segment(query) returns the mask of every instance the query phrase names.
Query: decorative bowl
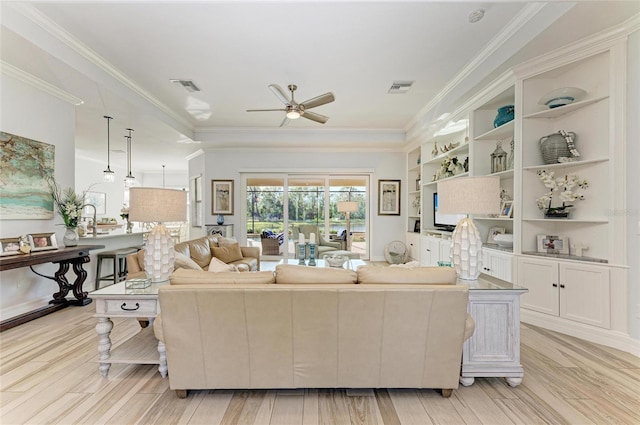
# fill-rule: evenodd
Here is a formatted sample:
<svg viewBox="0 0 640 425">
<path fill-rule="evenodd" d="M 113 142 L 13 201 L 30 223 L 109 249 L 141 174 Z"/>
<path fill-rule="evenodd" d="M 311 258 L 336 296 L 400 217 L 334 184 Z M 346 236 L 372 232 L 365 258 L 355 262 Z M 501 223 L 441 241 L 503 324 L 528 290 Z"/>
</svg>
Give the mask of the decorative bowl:
<svg viewBox="0 0 640 425">
<path fill-rule="evenodd" d="M 514 119 L 514 105 L 506 105 L 497 109 L 498 113 L 494 120 L 494 129 L 509 122 Z"/>
<path fill-rule="evenodd" d="M 502 247 L 506 248 L 513 247 L 513 234 L 499 234 L 494 236 L 494 241 L 501 247 Z"/>
<path fill-rule="evenodd" d="M 586 95 L 586 91 L 582 89 L 574 87 L 564 87 L 551 91 L 540 98 L 538 104 L 547 106 L 550 108 L 554 108 L 567 105 L 580 100 Z"/>
<path fill-rule="evenodd" d="M 325 262 L 329 265 L 329 267 L 337 268 L 341 268 L 345 265 L 344 264 L 348 259 L 348 257 L 344 256 L 325 256 L 324 258 Z"/>
</svg>

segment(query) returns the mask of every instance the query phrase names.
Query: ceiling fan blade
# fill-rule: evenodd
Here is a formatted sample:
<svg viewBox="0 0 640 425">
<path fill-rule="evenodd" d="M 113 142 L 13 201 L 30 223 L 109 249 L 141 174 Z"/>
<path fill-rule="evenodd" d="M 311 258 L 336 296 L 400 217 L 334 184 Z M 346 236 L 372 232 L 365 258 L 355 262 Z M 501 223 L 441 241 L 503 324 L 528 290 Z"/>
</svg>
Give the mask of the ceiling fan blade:
<svg viewBox="0 0 640 425">
<path fill-rule="evenodd" d="M 283 127 L 288 125 L 290 121 L 290 120 L 285 114 L 285 116 L 281 124 L 280 123 L 280 127 Z"/>
<path fill-rule="evenodd" d="M 323 94 L 314 98 L 308 100 L 299 104 L 306 109 L 308 109 L 323 105 L 335 101 L 335 96 L 330 92 Z"/>
<path fill-rule="evenodd" d="M 286 109 L 249 109 L 251 110 L 246 110 L 246 112 L 255 112 L 272 111 L 286 111 Z"/>
<path fill-rule="evenodd" d="M 282 103 L 286 105 L 290 103 L 290 101 L 287 96 L 286 92 L 279 86 L 276 84 L 270 84 L 268 86 L 276 96 Z"/>
<path fill-rule="evenodd" d="M 318 122 L 322 124 L 326 123 L 329 118 L 330 117 L 323 116 L 323 115 L 308 111 L 304 111 L 304 113 L 300 116 L 317 122 Z"/>
</svg>

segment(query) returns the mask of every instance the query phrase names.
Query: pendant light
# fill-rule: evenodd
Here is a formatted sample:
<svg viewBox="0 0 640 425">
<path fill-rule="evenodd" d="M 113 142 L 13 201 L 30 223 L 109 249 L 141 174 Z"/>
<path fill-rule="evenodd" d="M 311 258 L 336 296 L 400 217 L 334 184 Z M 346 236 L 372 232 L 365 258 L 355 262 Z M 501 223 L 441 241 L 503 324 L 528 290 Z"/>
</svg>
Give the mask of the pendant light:
<svg viewBox="0 0 640 425">
<path fill-rule="evenodd" d="M 108 162 L 107 169 L 103 171 L 103 176 L 104 182 L 111 183 L 115 182 L 115 174 L 110 168 L 110 141 L 109 126 L 110 122 L 113 118 L 109 116 L 104 116 L 105 119 L 107 119 L 107 144 Z"/>
<path fill-rule="evenodd" d="M 128 173 L 124 180 L 124 187 L 131 187 L 135 185 L 135 178 L 131 172 L 131 138 L 132 140 L 131 134 L 134 130 L 130 128 L 125 129 L 129 131 L 129 135 L 124 137 L 127 141 L 127 169 Z"/>
</svg>

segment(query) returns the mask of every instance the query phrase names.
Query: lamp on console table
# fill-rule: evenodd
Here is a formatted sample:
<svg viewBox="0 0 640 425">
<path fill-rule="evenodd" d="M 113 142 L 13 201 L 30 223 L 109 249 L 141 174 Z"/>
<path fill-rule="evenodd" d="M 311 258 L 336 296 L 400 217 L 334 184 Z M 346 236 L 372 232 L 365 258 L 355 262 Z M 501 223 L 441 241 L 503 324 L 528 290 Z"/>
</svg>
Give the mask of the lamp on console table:
<svg viewBox="0 0 640 425">
<path fill-rule="evenodd" d="M 133 221 L 146 222 L 159 222 L 146 237 L 144 264 L 147 277 L 153 282 L 167 281 L 174 269 L 175 259 L 175 251 L 173 245 L 173 240 L 167 229 L 162 223 L 165 222 L 186 221 L 186 210 L 187 200 L 185 191 L 159 188 L 141 188 L 131 187 L 130 193 L 129 219 Z"/>
<path fill-rule="evenodd" d="M 346 239 L 347 251 L 349 251 L 351 247 L 351 243 L 350 220 L 350 212 L 356 212 L 358 208 L 357 202 L 351 201 L 342 201 L 337 203 L 337 208 L 338 212 L 346 213 L 346 233 L 347 231 Z"/>
<path fill-rule="evenodd" d="M 480 234 L 469 214 L 496 214 L 500 212 L 500 177 L 488 176 L 480 177 L 455 178 L 436 183 L 439 196 L 438 212 L 444 214 L 466 214 L 467 218 L 462 218 L 457 224 L 452 236 L 451 251 L 451 262 L 460 279 L 469 280 L 476 280 L 481 272 L 482 255 L 481 251 L 482 245 L 482 239 Z"/>
</svg>

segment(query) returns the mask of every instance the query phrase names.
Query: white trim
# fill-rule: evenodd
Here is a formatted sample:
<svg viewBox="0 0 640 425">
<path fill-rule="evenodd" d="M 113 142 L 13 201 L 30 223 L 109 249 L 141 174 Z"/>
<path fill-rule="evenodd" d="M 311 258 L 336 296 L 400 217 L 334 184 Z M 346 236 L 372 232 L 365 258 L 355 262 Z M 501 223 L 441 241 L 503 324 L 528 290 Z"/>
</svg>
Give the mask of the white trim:
<svg viewBox="0 0 640 425">
<path fill-rule="evenodd" d="M 257 173 L 288 174 L 317 174 L 326 175 L 331 174 L 331 178 L 335 175 L 344 174 L 352 175 L 350 174 L 372 174 L 376 171 L 373 169 L 338 169 L 334 168 L 326 169 L 320 169 L 308 168 L 304 169 L 290 168 L 282 168 L 281 166 L 278 168 L 267 168 L 245 169 L 239 169 L 237 173 Z"/>
<path fill-rule="evenodd" d="M 31 313 L 37 310 L 44 308 L 48 306 L 51 299 L 51 295 L 35 298 L 23 303 L 11 305 L 6 307 L 3 307 L 1 311 L 0 320 L 4 321 L 7 320 L 12 319 L 24 314 Z"/>
<path fill-rule="evenodd" d="M 73 105 L 78 106 L 84 104 L 83 100 L 29 73 L 4 61 L 0 60 L 0 71 L 4 74 L 37 89 L 47 93 Z"/>
<path fill-rule="evenodd" d="M 522 308 L 521 309 L 521 321 L 532 325 L 541 327 L 595 343 L 618 349 L 635 355 L 640 357 L 640 341 L 632 338 L 627 334 L 620 332 L 583 324 L 558 317 Z"/>
</svg>

